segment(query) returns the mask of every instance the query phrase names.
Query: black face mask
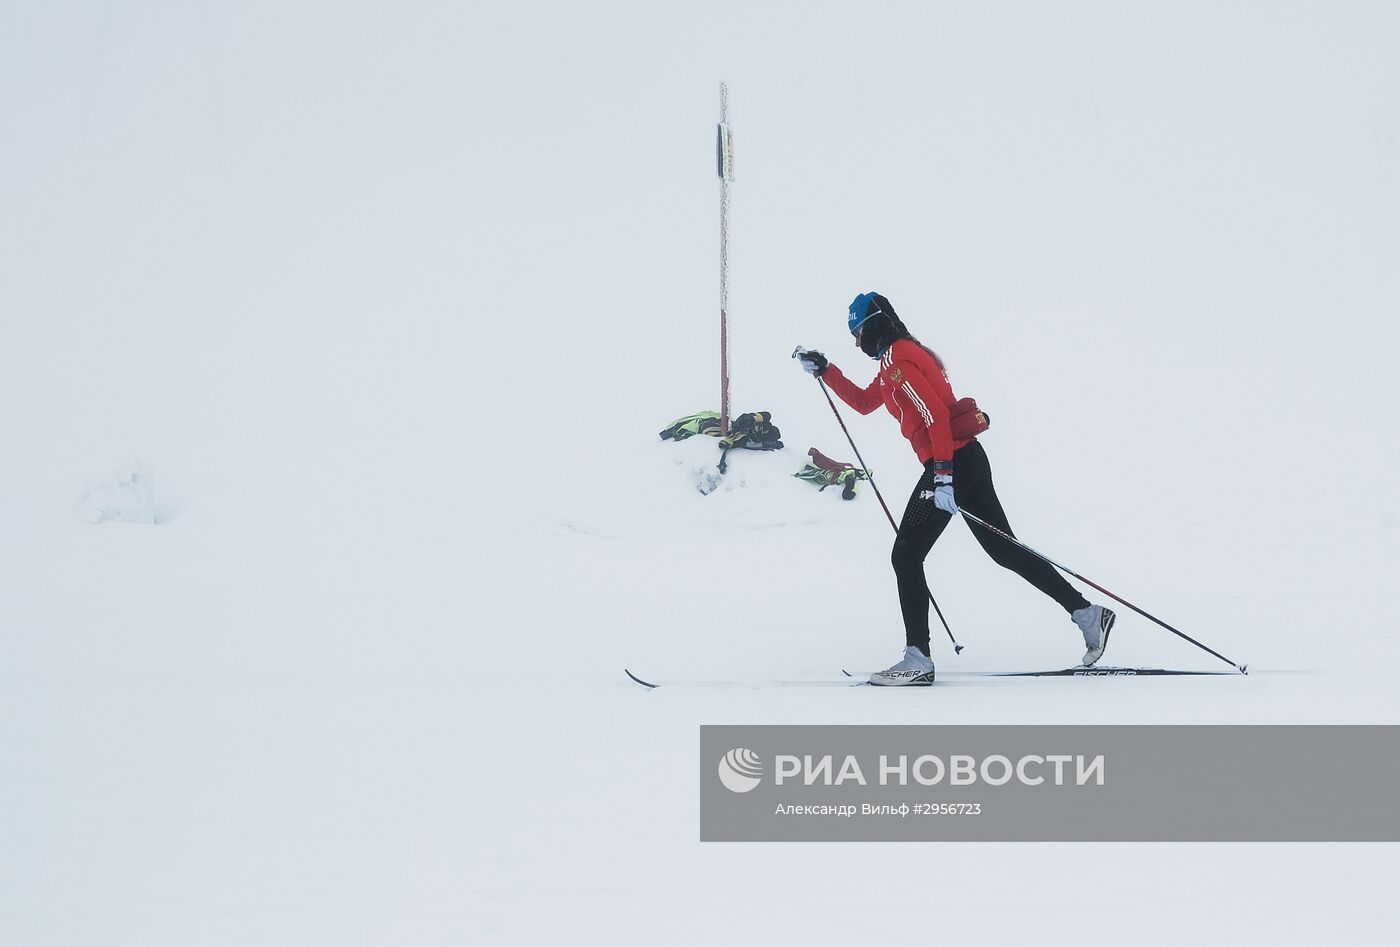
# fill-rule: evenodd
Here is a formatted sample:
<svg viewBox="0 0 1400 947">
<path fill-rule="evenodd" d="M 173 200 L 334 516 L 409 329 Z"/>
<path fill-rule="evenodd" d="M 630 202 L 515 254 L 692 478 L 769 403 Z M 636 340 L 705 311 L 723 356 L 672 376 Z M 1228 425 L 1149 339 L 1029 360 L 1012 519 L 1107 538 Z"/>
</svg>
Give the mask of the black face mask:
<svg viewBox="0 0 1400 947">
<path fill-rule="evenodd" d="M 871 358 L 877 358 L 896 338 L 890 318 L 883 312 L 875 314 L 865 321 L 860 328 L 860 336 L 859 343 L 861 350 Z"/>
</svg>

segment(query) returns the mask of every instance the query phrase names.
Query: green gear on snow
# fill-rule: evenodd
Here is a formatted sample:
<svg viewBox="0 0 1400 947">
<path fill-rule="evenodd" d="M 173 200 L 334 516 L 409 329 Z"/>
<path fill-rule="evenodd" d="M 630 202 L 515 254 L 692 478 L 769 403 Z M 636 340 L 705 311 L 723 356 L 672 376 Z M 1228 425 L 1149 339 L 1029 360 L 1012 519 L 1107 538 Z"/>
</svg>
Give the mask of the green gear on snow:
<svg viewBox="0 0 1400 947">
<path fill-rule="evenodd" d="M 712 411 L 704 411 L 676 419 L 659 433 L 660 439 L 681 441 L 701 433 L 719 438 L 721 446 L 726 449 L 739 448 L 754 450 L 776 450 L 782 448 L 781 433 L 772 423 L 771 412 L 751 412 L 739 415 L 732 420 L 728 434 L 724 436 L 720 428 L 720 414 Z"/>
<path fill-rule="evenodd" d="M 706 411 L 678 418 L 658 434 L 662 440 L 672 439 L 678 441 L 700 434 L 719 437 L 721 433 L 719 412 Z"/>
<path fill-rule="evenodd" d="M 851 466 L 841 470 L 826 469 L 809 463 L 792 476 L 819 485 L 819 491 L 823 491 L 828 487 L 840 484 L 842 488 L 842 498 L 848 500 L 854 499 L 857 493 L 859 481 L 869 480 L 866 471 Z"/>
<path fill-rule="evenodd" d="M 766 451 L 783 449 L 780 431 L 772 422 L 771 412 L 751 412 L 739 415 L 733 419 L 727 434 L 722 431 L 720 414 L 712 411 L 705 411 L 679 418 L 660 432 L 660 439 L 681 441 L 701 433 L 718 438 L 721 452 L 717 467 L 721 475 L 727 471 L 727 454 L 732 449 L 761 450 Z"/>
<path fill-rule="evenodd" d="M 727 434 L 720 427 L 720 415 L 712 410 L 702 410 L 674 420 L 661 431 L 661 440 L 682 441 L 701 433 L 720 438 L 720 462 L 716 465 L 721 474 L 728 470 L 728 453 L 737 447 L 747 451 L 783 451 L 783 435 L 773 423 L 773 413 L 762 410 L 753 410 L 732 420 Z"/>
</svg>

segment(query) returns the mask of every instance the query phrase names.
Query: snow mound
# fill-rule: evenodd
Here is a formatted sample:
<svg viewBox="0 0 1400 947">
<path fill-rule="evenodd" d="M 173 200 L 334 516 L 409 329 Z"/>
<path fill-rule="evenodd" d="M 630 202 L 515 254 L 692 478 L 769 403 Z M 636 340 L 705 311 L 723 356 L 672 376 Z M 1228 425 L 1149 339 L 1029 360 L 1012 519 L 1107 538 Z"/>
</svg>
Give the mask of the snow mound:
<svg viewBox="0 0 1400 947">
<path fill-rule="evenodd" d="M 78 508 L 88 522 L 94 524 L 112 521 L 153 525 L 158 522 L 153 475 L 149 466 L 140 462 L 132 462 L 124 465 L 109 475 L 90 479 L 79 498 Z"/>
<path fill-rule="evenodd" d="M 779 477 L 797 470 L 801 465 L 801 461 L 791 464 L 792 471 L 788 471 L 790 451 L 754 451 L 738 448 L 725 452 L 716 438 L 705 436 L 696 436 L 680 442 L 671 442 L 662 446 L 680 472 L 682 482 L 693 487 L 702 495 L 708 496 L 718 491 L 728 492 L 751 487 L 768 487 L 775 475 Z M 722 457 L 726 468 L 722 472 L 719 467 Z"/>
<path fill-rule="evenodd" d="M 839 489 L 822 490 L 793 476 L 809 460 L 805 450 L 791 445 L 776 451 L 729 450 L 723 475 L 717 471 L 722 449 L 715 437 L 699 436 L 679 442 L 642 440 L 619 448 L 619 460 L 608 477 L 606 490 L 586 489 L 556 501 L 554 524 L 563 532 L 613 538 L 659 535 L 688 536 L 790 526 L 804 527 L 824 522 L 835 523 L 881 516 L 865 484 L 854 502 L 842 501 Z"/>
</svg>

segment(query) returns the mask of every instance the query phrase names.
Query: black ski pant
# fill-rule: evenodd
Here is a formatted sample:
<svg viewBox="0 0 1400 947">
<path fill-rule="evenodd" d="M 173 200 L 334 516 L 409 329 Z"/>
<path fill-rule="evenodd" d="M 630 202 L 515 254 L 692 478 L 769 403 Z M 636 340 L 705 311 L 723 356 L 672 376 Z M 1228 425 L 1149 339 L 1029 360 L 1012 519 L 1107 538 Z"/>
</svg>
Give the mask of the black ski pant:
<svg viewBox="0 0 1400 947">
<path fill-rule="evenodd" d="M 906 634 L 906 643 L 928 653 L 930 640 L 929 619 L 930 596 L 923 563 L 952 516 L 936 507 L 933 500 L 934 471 L 930 463 L 914 489 L 903 515 L 892 554 Z M 1090 604 L 1050 564 L 969 520 L 968 525 L 980 545 L 997 564 L 1011 570 L 1071 612 Z M 983 447 L 974 439 L 954 453 L 954 495 L 958 506 L 1014 536 L 993 485 L 989 462 Z"/>
</svg>

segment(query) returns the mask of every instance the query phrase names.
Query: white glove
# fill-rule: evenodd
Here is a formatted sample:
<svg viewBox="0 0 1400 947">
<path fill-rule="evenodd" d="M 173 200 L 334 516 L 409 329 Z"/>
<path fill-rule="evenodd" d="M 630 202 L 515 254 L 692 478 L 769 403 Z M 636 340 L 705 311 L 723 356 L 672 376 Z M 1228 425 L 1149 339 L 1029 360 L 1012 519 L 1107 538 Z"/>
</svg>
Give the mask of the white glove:
<svg viewBox="0 0 1400 947">
<path fill-rule="evenodd" d="M 804 370 L 813 375 L 819 377 L 824 373 L 829 364 L 825 356 L 821 352 L 803 350 L 798 352 L 798 357 Z"/>
<path fill-rule="evenodd" d="M 949 482 L 936 485 L 934 492 L 934 503 L 939 509 L 955 516 L 959 511 L 954 498 L 953 485 Z"/>
<path fill-rule="evenodd" d="M 954 496 L 952 462 L 935 461 L 933 465 L 935 474 L 934 479 L 935 486 L 933 499 L 937 508 L 955 516 L 959 512 Z"/>
</svg>

